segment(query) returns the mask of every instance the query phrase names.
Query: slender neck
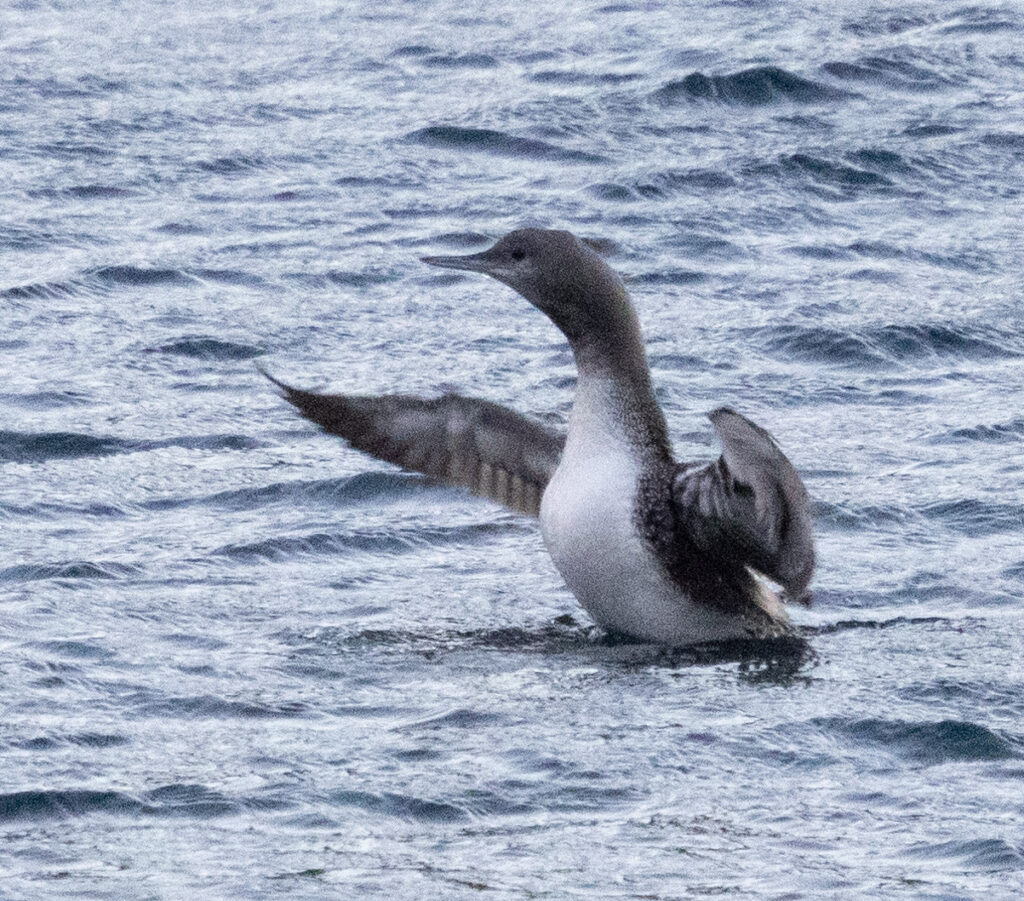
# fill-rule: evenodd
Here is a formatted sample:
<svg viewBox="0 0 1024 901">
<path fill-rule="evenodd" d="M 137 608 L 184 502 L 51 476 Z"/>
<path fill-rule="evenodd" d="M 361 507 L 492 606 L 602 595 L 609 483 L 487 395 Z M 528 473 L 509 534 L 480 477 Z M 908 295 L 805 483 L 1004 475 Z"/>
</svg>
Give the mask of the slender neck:
<svg viewBox="0 0 1024 901">
<path fill-rule="evenodd" d="M 623 435 L 636 452 L 653 459 L 671 461 L 672 457 L 665 420 L 652 388 L 640 326 L 627 296 L 623 293 L 616 303 L 599 307 L 605 314 L 569 338 L 578 370 L 578 378 L 573 420 L 570 424 L 570 441 L 578 428 L 582 432 L 579 417 L 602 416 L 611 420 L 610 426 Z"/>
</svg>

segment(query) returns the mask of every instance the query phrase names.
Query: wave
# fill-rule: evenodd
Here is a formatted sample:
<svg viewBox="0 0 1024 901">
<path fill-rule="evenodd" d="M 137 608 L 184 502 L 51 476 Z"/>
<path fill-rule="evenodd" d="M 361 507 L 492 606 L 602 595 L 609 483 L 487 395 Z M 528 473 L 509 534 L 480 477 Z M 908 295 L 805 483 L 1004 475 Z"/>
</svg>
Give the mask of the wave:
<svg viewBox="0 0 1024 901">
<path fill-rule="evenodd" d="M 196 165 L 204 172 L 229 175 L 249 172 L 250 170 L 265 168 L 269 162 L 262 156 L 255 154 L 236 153 L 208 160 L 199 160 Z"/>
<path fill-rule="evenodd" d="M 267 353 L 262 347 L 205 337 L 188 337 L 177 339 L 166 344 L 146 349 L 148 353 L 159 353 L 205 360 L 248 360 Z"/>
<path fill-rule="evenodd" d="M 894 187 L 894 182 L 885 175 L 866 169 L 834 162 L 808 154 L 798 153 L 783 157 L 781 161 L 782 172 L 809 176 L 815 181 L 843 189 L 882 188 Z"/>
<path fill-rule="evenodd" d="M 739 105 L 760 106 L 785 101 L 804 104 L 828 102 L 849 97 L 848 93 L 823 83 L 807 79 L 776 66 L 759 66 L 728 75 L 710 76 L 695 71 L 681 80 L 670 82 L 653 93 L 654 100 L 667 105 L 681 101 L 710 100 Z"/>
<path fill-rule="evenodd" d="M 427 823 L 441 823 L 458 822 L 468 819 L 468 812 L 459 806 L 446 802 L 421 798 L 405 794 L 390 792 L 376 793 L 359 790 L 337 790 L 329 794 L 330 802 L 340 806 L 356 808 L 370 814 Z"/>
<path fill-rule="evenodd" d="M 544 141 L 516 136 L 496 130 L 445 125 L 422 128 L 407 135 L 407 140 L 426 146 L 460 150 L 485 152 L 503 156 L 540 160 L 553 160 L 575 162 L 597 163 L 606 161 L 603 157 L 595 154 L 564 148 Z"/>
<path fill-rule="evenodd" d="M 402 472 L 366 472 L 347 477 L 309 481 L 281 482 L 263 486 L 228 490 L 207 496 L 167 498 L 145 502 L 142 506 L 146 509 L 162 510 L 196 506 L 206 506 L 234 510 L 253 510 L 276 504 L 292 506 L 319 504 L 335 507 L 367 502 L 393 500 L 435 490 L 445 491 L 449 490 L 421 476 Z"/>
<path fill-rule="evenodd" d="M 87 274 L 102 283 L 113 286 L 141 287 L 146 286 L 176 284 L 182 285 L 194 283 L 195 279 L 182 270 L 167 268 L 143 267 L 132 265 L 108 265 L 89 270 Z"/>
<path fill-rule="evenodd" d="M 255 801 L 248 804 L 231 799 L 202 785 L 176 783 L 162 786 L 139 795 L 132 795 L 122 791 L 77 789 L 53 790 L 29 790 L 0 794 L 0 822 L 31 820 L 71 819 L 94 814 L 147 815 L 207 818 L 235 813 L 249 806 L 268 806 Z"/>
<path fill-rule="evenodd" d="M 42 735 L 31 738 L 12 741 L 11 746 L 19 749 L 36 751 L 49 750 L 65 747 L 109 748 L 129 745 L 130 741 L 126 736 L 115 734 L 86 732 L 66 735 Z"/>
<path fill-rule="evenodd" d="M 431 68 L 446 69 L 492 69 L 498 67 L 498 60 L 489 54 L 477 53 L 452 54 L 444 53 L 434 53 L 419 57 L 419 62 L 423 65 Z"/>
<path fill-rule="evenodd" d="M 870 718 L 853 720 L 835 717 L 815 719 L 814 724 L 833 732 L 838 732 L 858 743 L 876 747 L 919 764 L 932 765 L 962 761 L 990 761 L 1020 759 L 1024 756 L 1019 744 L 984 726 L 969 721 L 947 720 L 932 722 L 919 722 Z"/>
<path fill-rule="evenodd" d="M 0 582 L 28 582 L 54 579 L 67 580 L 114 580 L 136 575 L 141 571 L 137 566 L 113 562 L 75 561 L 65 561 L 56 563 L 18 564 L 0 570 Z"/>
<path fill-rule="evenodd" d="M 823 70 L 831 76 L 846 82 L 881 84 L 889 88 L 918 92 L 933 91 L 956 84 L 956 80 L 908 54 L 904 59 L 897 54 L 891 57 L 879 56 L 863 57 L 854 62 L 833 61 L 823 64 Z"/>
<path fill-rule="evenodd" d="M 263 443 L 247 436 L 217 435 L 184 436 L 170 439 L 148 440 L 107 437 L 69 432 L 48 432 L 44 433 L 0 431 L 0 462 L 25 463 L 41 462 L 54 459 L 69 459 L 105 456 L 174 447 L 193 450 L 248 450 L 262 447 Z"/>
<path fill-rule="evenodd" d="M 967 498 L 935 502 L 921 507 L 919 512 L 927 519 L 939 521 L 952 531 L 970 536 L 989 535 L 1005 532 L 1016 533 L 1024 529 L 1024 505 L 987 502 L 976 499 Z"/>
<path fill-rule="evenodd" d="M 985 361 L 1019 358 L 1024 355 L 1024 340 L 1019 336 L 983 326 L 955 326 L 945 324 L 891 325 L 849 330 L 832 327 L 793 325 L 786 324 L 759 330 L 757 334 L 767 350 L 795 359 L 854 367 L 875 368 L 906 361 L 933 358 L 946 358 Z"/>
<path fill-rule="evenodd" d="M 226 718 L 254 720 L 299 718 L 310 715 L 310 707 L 300 702 L 270 703 L 229 699 L 211 695 L 168 696 L 141 691 L 127 699 L 140 715 L 162 717 L 178 717 L 190 719 L 222 719 Z"/>
<path fill-rule="evenodd" d="M 482 544 L 518 527 L 510 522 L 505 524 L 479 523 L 461 526 L 441 527 L 427 527 L 403 530 L 392 529 L 346 533 L 316 533 L 294 536 L 285 536 L 252 543 L 227 545 L 210 552 L 215 555 L 243 561 L 280 560 L 300 555 L 335 555 L 353 551 L 363 551 L 371 553 L 402 554 L 418 548 Z"/>
</svg>

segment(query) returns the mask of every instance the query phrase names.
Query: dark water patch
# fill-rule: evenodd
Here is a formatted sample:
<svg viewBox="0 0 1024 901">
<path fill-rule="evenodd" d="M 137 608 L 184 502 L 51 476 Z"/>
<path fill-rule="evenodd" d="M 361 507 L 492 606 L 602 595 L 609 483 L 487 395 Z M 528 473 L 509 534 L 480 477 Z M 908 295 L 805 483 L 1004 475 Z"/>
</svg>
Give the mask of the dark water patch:
<svg viewBox="0 0 1024 901">
<path fill-rule="evenodd" d="M 392 271 L 370 270 L 353 271 L 337 270 L 330 270 L 324 274 L 328 283 L 335 285 L 359 288 L 390 283 L 399 280 L 399 273 Z"/>
<path fill-rule="evenodd" d="M 618 85 L 640 80 L 642 76 L 636 73 L 624 73 L 602 72 L 589 73 L 571 69 L 547 69 L 532 73 L 529 77 L 531 81 L 541 84 L 552 84 L 570 86 L 589 86 Z"/>
<path fill-rule="evenodd" d="M 106 157 L 114 156 L 117 151 L 113 146 L 82 141 L 65 140 L 38 144 L 36 149 L 43 157 L 60 157 L 68 159 L 84 158 L 97 160 Z"/>
<path fill-rule="evenodd" d="M 191 719 L 220 719 L 224 718 L 252 720 L 287 719 L 308 717 L 312 715 L 310 708 L 301 702 L 288 702 L 277 704 L 229 699 L 211 695 L 153 696 L 141 691 L 138 696 L 129 700 L 139 715 Z"/>
<path fill-rule="evenodd" d="M 809 177 L 817 182 L 846 190 L 892 187 L 894 183 L 887 177 L 879 173 L 834 162 L 807 154 L 798 153 L 783 157 L 781 163 L 782 171 Z"/>
<path fill-rule="evenodd" d="M 898 153 L 882 148 L 864 148 L 846 154 L 846 159 L 857 166 L 879 173 L 900 176 L 906 176 L 915 174 L 917 170 Z"/>
<path fill-rule="evenodd" d="M 982 325 L 968 325 L 925 324 L 921 325 L 890 325 L 871 330 L 870 335 L 874 343 L 895 358 L 912 358 L 947 357 L 980 361 L 1016 358 L 1024 355 L 1024 340 L 1018 335 Z"/>
<path fill-rule="evenodd" d="M 1010 7 L 1001 9 L 977 6 L 959 8 L 951 12 L 952 21 L 942 25 L 941 32 L 947 34 L 980 34 L 985 35 L 1003 31 L 1018 31 L 1021 27 L 1018 8 Z M 1006 15 L 1008 9 L 1017 14 L 1017 18 Z"/>
<path fill-rule="evenodd" d="M 1024 581 L 1024 560 L 1018 563 L 1004 569 L 1002 575 L 1006 577 L 1019 580 Z"/>
<path fill-rule="evenodd" d="M 587 189 L 590 194 L 599 200 L 614 202 L 631 202 L 639 199 L 638 195 L 629 187 L 625 185 L 606 182 L 590 185 Z"/>
<path fill-rule="evenodd" d="M 445 69 L 492 69 L 498 67 L 498 59 L 488 54 L 479 53 L 447 54 L 436 53 L 424 55 L 419 57 L 421 64 L 430 68 Z"/>
<path fill-rule="evenodd" d="M 956 867 L 972 871 L 989 873 L 1010 872 L 1018 872 L 1024 870 L 1024 845 L 1014 845 L 1000 838 L 966 838 L 937 843 L 917 844 L 910 847 L 905 853 L 911 857 L 922 858 L 935 861 L 935 865 L 940 869 Z"/>
<path fill-rule="evenodd" d="M 644 198 L 655 198 L 666 197 L 685 192 L 723 190 L 735 187 L 737 181 L 726 173 L 712 169 L 670 170 L 651 174 L 648 178 L 638 181 L 633 188 Z"/>
<path fill-rule="evenodd" d="M 89 396 L 79 392 L 71 391 L 44 391 L 21 394 L 0 393 L 0 398 L 4 403 L 26 409 L 38 411 L 60 409 L 66 407 L 77 407 L 86 406 L 94 402 Z"/>
<path fill-rule="evenodd" d="M 799 76 L 775 66 L 760 66 L 727 75 L 709 76 L 699 72 L 692 73 L 681 80 L 670 82 L 653 93 L 654 100 L 667 105 L 682 101 L 709 100 L 738 105 L 759 106 L 786 101 L 798 103 L 820 103 L 838 100 L 850 96 L 847 92 Z"/>
<path fill-rule="evenodd" d="M 927 519 L 941 522 L 951 531 L 971 536 L 998 534 L 1002 532 L 1017 533 L 1024 530 L 1024 506 L 1016 504 L 1003 504 L 983 501 L 975 499 L 956 500 L 935 502 L 919 508 L 921 514 Z"/>
<path fill-rule="evenodd" d="M 994 148 L 1012 150 L 1014 156 L 1021 156 L 1024 152 L 1024 133 L 1020 132 L 991 132 L 984 134 L 981 138 L 981 142 L 986 145 Z"/>
<path fill-rule="evenodd" d="M 927 138 L 948 136 L 962 132 L 962 128 L 943 123 L 925 123 L 906 127 L 903 132 L 905 136 L 917 138 Z"/>
<path fill-rule="evenodd" d="M 803 258 L 822 260 L 840 260 L 851 257 L 846 249 L 833 245 L 810 244 L 812 245 L 799 245 L 786 248 L 787 252 Z"/>
<path fill-rule="evenodd" d="M 70 280 L 61 282 L 47 282 L 13 286 L 0 291 L 0 299 L 16 300 L 21 299 L 60 299 L 72 296 L 81 292 L 84 287 L 84 282 Z"/>
<path fill-rule="evenodd" d="M 1016 683 L 992 680 L 974 681 L 941 677 L 909 685 L 900 691 L 900 697 L 905 700 L 926 702 L 932 707 L 946 708 L 955 707 L 962 709 L 983 710 L 991 712 L 999 711 L 1012 716 L 1017 716 L 1024 711 L 1024 700 Z"/>
<path fill-rule="evenodd" d="M 403 554 L 419 548 L 468 545 L 477 546 L 496 539 L 516 527 L 511 524 L 503 525 L 484 523 L 447 527 L 427 527 L 403 530 L 388 529 L 346 533 L 323 533 L 275 538 L 249 544 L 229 545 L 214 550 L 211 554 L 245 562 L 284 560 L 301 555 L 324 556 L 343 554 L 353 551 L 394 555 Z"/>
<path fill-rule="evenodd" d="M 413 58 L 427 56 L 436 53 L 436 48 L 429 45 L 417 44 L 412 45 L 404 45 L 390 52 L 389 56 L 402 58 L 407 57 Z"/>
<path fill-rule="evenodd" d="M 159 353 L 205 360 L 246 360 L 266 354 L 266 350 L 260 347 L 232 342 L 209 337 L 186 337 L 158 346 L 144 349 L 148 353 Z"/>
<path fill-rule="evenodd" d="M 786 358 L 856 368 L 876 368 L 885 364 L 886 360 L 867 340 L 853 332 L 822 326 L 779 325 L 760 330 L 764 348 L 769 352 Z"/>
<path fill-rule="evenodd" d="M 883 7 L 881 12 L 872 7 L 870 13 L 860 20 L 845 22 L 842 29 L 858 35 L 898 35 L 913 30 L 931 25 L 936 21 L 934 16 L 915 15 L 904 11 L 887 13 Z"/>
<path fill-rule="evenodd" d="M 434 824 L 463 822 L 468 819 L 468 813 L 462 808 L 447 802 L 420 798 L 405 794 L 389 792 L 375 793 L 359 790 L 338 790 L 329 794 L 329 800 L 339 806 L 356 808 L 368 814 L 423 823 Z"/>
<path fill-rule="evenodd" d="M 59 563 L 17 564 L 0 570 L 0 582 L 18 583 L 51 580 L 117 580 L 140 575 L 141 569 L 136 566 L 112 562 L 68 561 Z"/>
<path fill-rule="evenodd" d="M 112 185 L 96 184 L 88 184 L 66 188 L 61 191 L 66 196 L 81 199 L 121 199 L 139 196 L 143 193 L 135 189 Z"/>
<path fill-rule="evenodd" d="M 858 255 L 870 257 L 876 259 L 891 260 L 905 256 L 905 252 L 897 247 L 882 241 L 876 241 L 858 240 L 847 246 L 848 250 Z"/>
<path fill-rule="evenodd" d="M 248 436 L 223 435 L 189 436 L 152 441 L 93 436 L 77 433 L 56 432 L 50 433 L 28 433 L 0 431 L 0 462 L 23 463 L 43 462 L 54 459 L 73 459 L 87 457 L 98 457 L 175 447 L 193 450 L 250 450 L 264 445 Z"/>
<path fill-rule="evenodd" d="M 394 282 L 400 279 L 399 273 L 392 271 L 370 270 L 345 270 L 335 269 L 324 272 L 289 272 L 283 274 L 283 278 L 305 286 L 322 290 L 340 286 L 347 288 L 361 289 Z"/>
<path fill-rule="evenodd" d="M 452 490 L 418 475 L 398 472 L 365 472 L 348 477 L 310 481 L 295 481 L 231 490 L 198 497 L 174 497 L 144 502 L 144 509 L 164 510 L 193 506 L 209 506 L 237 511 L 261 509 L 270 505 L 284 504 L 290 507 L 315 505 L 333 508 L 358 504 L 406 499 L 428 492 L 446 492 Z"/>
<path fill-rule="evenodd" d="M 241 804 L 200 784 L 168 784 L 146 793 L 141 797 L 145 803 L 145 812 L 168 816 L 204 819 L 236 813 L 241 809 Z"/>
<path fill-rule="evenodd" d="M 1019 442 L 1024 436 L 1024 418 L 1018 418 L 1005 423 L 1001 423 L 993 425 L 981 425 L 960 428 L 934 436 L 932 440 L 936 443 L 945 443 L 949 441 L 975 441 L 989 443 L 1012 443 Z"/>
<path fill-rule="evenodd" d="M 225 175 L 232 175 L 243 174 L 267 167 L 268 163 L 267 159 L 257 154 L 236 153 L 219 157 L 209 160 L 201 160 L 196 163 L 197 167 L 204 172 Z"/>
<path fill-rule="evenodd" d="M 154 441 L 141 441 L 131 442 L 134 446 L 131 450 L 153 450 L 167 448 L 179 448 L 191 450 L 216 451 L 220 450 L 239 451 L 251 450 L 266 446 L 264 442 L 252 438 L 246 435 L 199 435 L 197 436 L 186 436 Z"/>
<path fill-rule="evenodd" d="M 437 714 L 396 727 L 396 731 L 416 731 L 453 728 L 460 729 L 474 729 L 479 727 L 503 723 L 505 719 L 498 714 L 464 708 L 458 708 Z"/>
<path fill-rule="evenodd" d="M 468 232 L 453 232 L 443 233 L 431 239 L 431 244 L 438 244 L 459 249 L 474 249 L 483 245 L 487 245 L 493 242 L 492 237 L 479 232 L 466 231 Z"/>
<path fill-rule="evenodd" d="M 155 231 L 176 236 L 197 235 L 203 234 L 207 231 L 202 227 L 193 223 L 183 222 L 168 222 L 156 227 Z"/>
<path fill-rule="evenodd" d="M 817 526 L 844 532 L 876 532 L 879 528 L 894 529 L 901 529 L 919 517 L 915 513 L 896 506 L 860 505 L 853 503 L 831 503 L 823 501 L 816 501 L 813 507 L 814 519 Z"/>
<path fill-rule="evenodd" d="M 30 642 L 29 646 L 36 648 L 50 654 L 77 659 L 89 660 L 110 659 L 117 655 L 98 644 L 82 640 L 66 639 L 64 640 L 51 640 Z"/>
<path fill-rule="evenodd" d="M 166 285 L 186 285 L 194 283 L 194 279 L 183 271 L 174 269 L 143 267 L 131 265 L 109 265 L 89 270 L 87 274 L 104 284 L 120 287 L 142 287 Z"/>
<path fill-rule="evenodd" d="M 31 250 L 49 247 L 59 240 L 58 236 L 48 231 L 35 229 L 17 224 L 8 223 L 0 225 L 0 247 L 15 250 Z"/>
<path fill-rule="evenodd" d="M 96 813 L 121 814 L 137 814 L 143 812 L 144 806 L 141 801 L 126 794 L 114 791 L 82 790 L 30 790 L 0 794 L 0 822 L 10 822 L 28 820 L 66 819 Z"/>
<path fill-rule="evenodd" d="M 896 720 L 870 719 L 851 720 L 844 718 L 833 717 L 813 720 L 815 724 L 832 732 L 838 733 L 859 744 L 876 747 L 917 764 L 934 765 L 956 762 L 974 762 L 1019 759 L 1024 757 L 1020 749 L 1003 736 L 979 724 L 957 720 L 945 720 L 934 722 L 916 722 Z"/>
<path fill-rule="evenodd" d="M 194 271 L 195 276 L 204 280 L 224 284 L 256 288 L 265 285 L 264 279 L 254 273 L 242 270 L 202 268 Z"/>
<path fill-rule="evenodd" d="M 48 750 L 71 746 L 101 749 L 115 747 L 122 747 L 130 744 L 130 740 L 123 735 L 102 733 L 86 732 L 68 735 L 38 736 L 28 739 L 13 741 L 10 746 L 18 749 L 35 751 Z"/>
<path fill-rule="evenodd" d="M 203 650 L 218 650 L 228 647 L 228 642 L 208 636 L 184 633 L 171 633 L 161 636 L 163 640 L 177 646 Z"/>
<path fill-rule="evenodd" d="M 593 163 L 605 162 L 604 158 L 595 154 L 563 148 L 544 141 L 511 135 L 505 132 L 487 129 L 452 126 L 430 126 L 408 134 L 406 139 L 424 146 L 476 152 L 483 152 L 520 159 L 547 160 Z"/>
<path fill-rule="evenodd" d="M 824 64 L 823 70 L 833 77 L 849 82 L 878 84 L 890 88 L 916 92 L 937 90 L 957 83 L 947 75 L 911 58 L 900 58 L 897 53 L 892 59 L 882 56 L 870 56 L 859 59 L 853 63 L 837 61 Z"/>
<path fill-rule="evenodd" d="M 694 284 L 706 280 L 707 274 L 699 271 L 684 269 L 665 269 L 635 275 L 629 279 L 631 283 L 647 285 L 669 285 L 678 286 Z"/>
<path fill-rule="evenodd" d="M 939 358 L 972 360 L 979 362 L 1024 357 L 1024 338 L 983 325 L 955 326 L 943 324 L 889 325 L 853 330 L 846 330 L 821 326 L 786 325 L 768 327 L 757 332 L 768 351 L 792 358 L 841 366 L 872 368 L 903 362 Z"/>
</svg>

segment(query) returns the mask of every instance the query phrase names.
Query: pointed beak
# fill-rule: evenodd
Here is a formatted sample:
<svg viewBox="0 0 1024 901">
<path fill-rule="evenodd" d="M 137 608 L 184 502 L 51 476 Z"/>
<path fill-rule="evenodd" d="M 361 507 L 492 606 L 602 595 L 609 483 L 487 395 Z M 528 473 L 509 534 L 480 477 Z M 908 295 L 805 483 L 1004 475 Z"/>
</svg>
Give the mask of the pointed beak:
<svg viewBox="0 0 1024 901">
<path fill-rule="evenodd" d="M 448 269 L 465 270 L 491 274 L 493 267 L 493 262 L 487 251 L 481 253 L 457 256 L 431 256 L 421 257 L 422 261 L 430 265 Z"/>
</svg>

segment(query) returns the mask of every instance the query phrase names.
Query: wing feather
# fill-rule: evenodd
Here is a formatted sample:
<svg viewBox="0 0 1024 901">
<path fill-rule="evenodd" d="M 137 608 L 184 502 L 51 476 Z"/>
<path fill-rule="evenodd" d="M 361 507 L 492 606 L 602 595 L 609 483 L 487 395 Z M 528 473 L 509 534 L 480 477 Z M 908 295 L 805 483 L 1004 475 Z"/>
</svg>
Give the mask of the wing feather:
<svg viewBox="0 0 1024 901">
<path fill-rule="evenodd" d="M 723 453 L 717 461 L 705 465 L 681 463 L 672 482 L 675 513 L 698 549 L 717 557 L 728 556 L 759 572 L 781 585 L 792 600 L 803 600 L 815 566 L 809 498 L 800 477 L 770 434 L 730 408 L 719 408 L 708 415 L 723 445 Z"/>
<path fill-rule="evenodd" d="M 557 466 L 564 443 L 563 436 L 507 408 L 488 401 L 451 394 L 432 399 L 405 395 L 370 396 L 316 393 L 291 387 L 264 372 L 301 414 L 330 433 L 344 438 L 352 447 L 386 461 L 454 485 L 462 486 L 521 513 L 538 516 L 542 493 Z"/>
</svg>

